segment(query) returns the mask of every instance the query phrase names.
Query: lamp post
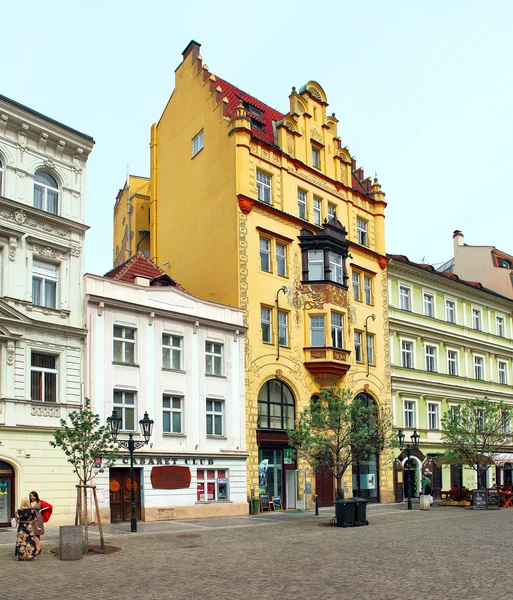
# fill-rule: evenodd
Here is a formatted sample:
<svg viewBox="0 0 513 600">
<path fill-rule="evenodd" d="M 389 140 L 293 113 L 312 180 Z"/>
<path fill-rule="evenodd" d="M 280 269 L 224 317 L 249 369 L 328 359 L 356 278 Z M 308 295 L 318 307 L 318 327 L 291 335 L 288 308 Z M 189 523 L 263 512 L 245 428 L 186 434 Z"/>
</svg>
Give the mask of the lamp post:
<svg viewBox="0 0 513 600">
<path fill-rule="evenodd" d="M 130 431 L 128 440 L 118 440 L 118 442 L 123 448 L 128 449 L 130 456 L 130 485 L 131 517 L 131 532 L 136 533 L 137 531 L 136 506 L 134 480 L 134 450 L 141 448 L 148 443 L 151 436 L 154 421 L 149 419 L 147 411 L 139 423 L 144 440 L 136 441 L 133 438 L 133 433 Z M 112 415 L 106 419 L 116 440 L 122 424 L 122 419 L 118 415 L 117 410 L 113 409 Z"/>
<path fill-rule="evenodd" d="M 407 509 L 412 511 L 411 488 L 411 474 L 410 461 L 413 450 L 418 450 L 420 436 L 415 429 L 414 432 L 411 436 L 412 444 L 407 443 L 405 449 L 404 445 L 405 436 L 401 429 L 396 436 L 399 443 L 400 450 L 406 449 L 405 450 L 407 456 L 408 472 L 408 481 L 407 492 L 408 502 Z"/>
</svg>

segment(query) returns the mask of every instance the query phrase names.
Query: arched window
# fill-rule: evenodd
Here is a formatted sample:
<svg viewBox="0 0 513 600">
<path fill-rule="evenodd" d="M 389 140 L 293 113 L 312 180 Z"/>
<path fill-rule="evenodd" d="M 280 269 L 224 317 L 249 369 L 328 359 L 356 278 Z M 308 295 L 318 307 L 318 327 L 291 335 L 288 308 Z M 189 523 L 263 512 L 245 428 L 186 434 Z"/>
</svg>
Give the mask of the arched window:
<svg viewBox="0 0 513 600">
<path fill-rule="evenodd" d="M 3 189 L 4 175 L 4 171 L 2 162 L 0 159 L 0 196 L 4 195 L 3 194 Z"/>
<path fill-rule="evenodd" d="M 59 194 L 58 184 L 52 176 L 43 171 L 37 171 L 34 180 L 34 207 L 53 214 L 58 214 Z"/>
<path fill-rule="evenodd" d="M 294 398 L 290 389 L 282 382 L 278 380 L 270 380 L 264 384 L 259 393 L 258 398 L 258 427 L 264 429 L 290 429 L 294 428 L 295 420 L 295 411 Z"/>
</svg>

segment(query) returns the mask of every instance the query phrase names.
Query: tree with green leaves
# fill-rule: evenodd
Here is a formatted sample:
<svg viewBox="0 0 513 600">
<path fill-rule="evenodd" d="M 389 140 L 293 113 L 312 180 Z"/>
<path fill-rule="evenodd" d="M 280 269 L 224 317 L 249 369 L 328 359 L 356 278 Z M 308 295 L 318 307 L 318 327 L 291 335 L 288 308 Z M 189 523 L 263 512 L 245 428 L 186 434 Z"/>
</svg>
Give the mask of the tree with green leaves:
<svg viewBox="0 0 513 600">
<path fill-rule="evenodd" d="M 506 450 L 510 450 L 513 439 L 511 431 L 512 406 L 508 405 L 503 402 L 492 402 L 486 398 L 466 399 L 458 405 L 453 406 L 442 416 L 442 440 L 447 447 L 444 456 L 446 461 L 470 466 L 476 471 L 479 488 L 484 478 L 485 473 L 492 463 L 495 456 Z"/>
<path fill-rule="evenodd" d="M 118 442 L 107 426 L 100 424 L 100 417 L 91 410 L 91 403 L 89 399 L 85 399 L 85 405 L 79 410 L 70 412 L 68 416 L 70 426 L 64 419 L 60 420 L 60 428 L 54 433 L 54 440 L 49 442 L 52 447 L 62 449 L 77 476 L 82 487 L 82 512 L 80 516 L 81 523 L 84 528 L 84 546 L 86 553 L 88 548 L 88 502 L 87 487 L 98 473 L 102 473 L 113 465 L 119 455 Z M 95 461 L 101 457 L 101 468 L 95 468 Z"/>
<path fill-rule="evenodd" d="M 352 392 L 347 389 L 331 388 L 321 391 L 319 398 L 313 398 L 300 415 L 295 430 L 288 430 L 289 443 L 297 452 L 298 456 L 307 462 L 314 471 L 321 470 L 335 477 L 337 499 L 343 498 L 342 479 L 349 466 L 372 453 L 383 449 L 391 444 L 392 421 L 388 412 L 378 407 L 372 402 L 366 402 L 359 397 L 353 398 Z"/>
</svg>

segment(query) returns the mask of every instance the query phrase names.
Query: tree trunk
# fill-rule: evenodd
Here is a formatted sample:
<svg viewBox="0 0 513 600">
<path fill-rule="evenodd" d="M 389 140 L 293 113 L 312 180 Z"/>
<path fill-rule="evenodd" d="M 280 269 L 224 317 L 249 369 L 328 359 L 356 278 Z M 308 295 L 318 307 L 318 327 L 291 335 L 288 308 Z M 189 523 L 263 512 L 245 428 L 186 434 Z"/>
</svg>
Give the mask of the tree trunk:
<svg viewBox="0 0 513 600">
<path fill-rule="evenodd" d="M 341 477 L 337 477 L 336 480 L 337 484 L 336 491 L 336 498 L 337 500 L 341 500 L 344 499 L 344 495 L 341 482 Z"/>
<path fill-rule="evenodd" d="M 82 522 L 83 531 L 84 549 L 84 553 L 88 553 L 88 508 L 87 487 L 84 486 L 82 489 L 83 493 L 82 512 L 81 518 Z"/>
</svg>

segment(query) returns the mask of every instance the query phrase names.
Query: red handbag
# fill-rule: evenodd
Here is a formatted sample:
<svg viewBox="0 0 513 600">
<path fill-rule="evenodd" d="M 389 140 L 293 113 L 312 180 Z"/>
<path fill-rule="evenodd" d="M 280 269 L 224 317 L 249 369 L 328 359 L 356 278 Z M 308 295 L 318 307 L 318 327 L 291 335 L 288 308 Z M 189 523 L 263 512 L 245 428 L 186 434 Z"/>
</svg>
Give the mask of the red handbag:
<svg viewBox="0 0 513 600">
<path fill-rule="evenodd" d="M 52 514 L 53 510 L 53 509 L 52 505 L 45 501 L 41 500 L 42 509 L 46 509 L 40 511 L 41 516 L 43 523 L 47 523 L 50 518 Z"/>
</svg>

